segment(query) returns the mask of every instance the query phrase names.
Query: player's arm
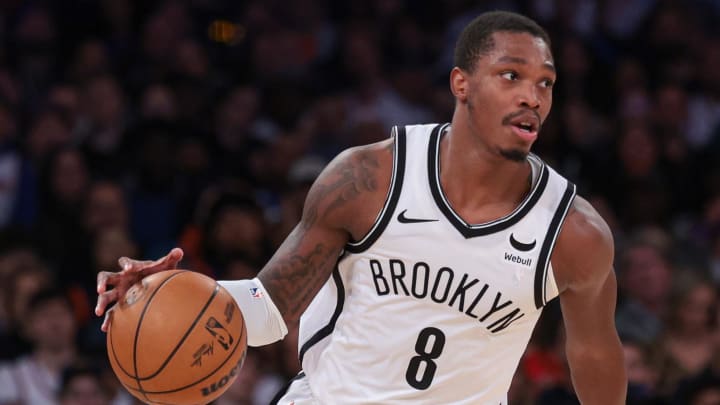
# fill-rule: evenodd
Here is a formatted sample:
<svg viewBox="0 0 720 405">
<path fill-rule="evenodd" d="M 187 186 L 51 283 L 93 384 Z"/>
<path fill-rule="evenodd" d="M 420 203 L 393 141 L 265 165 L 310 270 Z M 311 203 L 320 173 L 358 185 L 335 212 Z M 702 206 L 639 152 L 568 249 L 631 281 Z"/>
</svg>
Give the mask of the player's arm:
<svg viewBox="0 0 720 405">
<path fill-rule="evenodd" d="M 622 348 L 614 323 L 617 286 L 613 268 L 614 246 L 610 230 L 605 222 L 586 200 L 576 197 L 561 231 L 552 259 L 553 268 L 560 291 L 560 301 L 566 333 L 566 352 L 575 391 L 582 405 L 597 405 L 625 404 L 627 381 L 625 373 Z"/>
<path fill-rule="evenodd" d="M 282 338 L 286 332 L 285 322 L 295 323 L 330 275 L 343 248 L 350 238 L 360 239 L 371 228 L 384 203 L 389 187 L 392 168 L 393 140 L 387 140 L 376 144 L 348 149 L 333 160 L 322 172 L 309 191 L 301 220 L 254 280 L 219 281 L 233 296 L 242 310 L 248 326 L 248 344 L 253 345 L 267 344 Z M 149 274 L 175 267 L 182 257 L 182 250 L 174 249 L 169 255 L 156 261 L 137 261 L 124 258 L 120 260 L 121 272 L 101 272 L 98 276 L 98 303 L 95 314 L 102 316 L 108 306 L 122 297 L 130 286 Z M 107 330 L 108 316 L 101 329 Z M 115 286 L 110 291 L 106 286 Z"/>
<path fill-rule="evenodd" d="M 344 247 L 351 238 L 362 236 L 370 229 L 382 207 L 389 187 L 392 159 L 391 140 L 377 144 L 350 149 L 338 156 L 321 174 L 311 188 L 306 199 L 301 220 L 260 272 L 257 279 L 221 282 L 231 293 L 242 309 L 248 325 L 248 343 L 252 346 L 264 345 L 280 339 L 287 333 L 286 323 L 294 324 L 332 273 Z M 263 300 L 254 299 L 247 290 L 260 288 L 270 299 Z"/>
</svg>

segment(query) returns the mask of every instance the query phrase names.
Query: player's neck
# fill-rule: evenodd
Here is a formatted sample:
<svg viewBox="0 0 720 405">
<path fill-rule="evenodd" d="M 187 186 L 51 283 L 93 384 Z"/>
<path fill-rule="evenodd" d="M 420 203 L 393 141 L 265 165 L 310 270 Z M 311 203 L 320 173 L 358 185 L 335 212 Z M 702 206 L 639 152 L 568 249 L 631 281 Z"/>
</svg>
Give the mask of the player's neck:
<svg viewBox="0 0 720 405">
<path fill-rule="evenodd" d="M 456 209 L 481 210 L 485 205 L 508 204 L 519 204 L 529 191 L 531 184 L 531 170 L 530 165 L 527 161 L 517 162 L 492 153 L 465 134 L 461 133 L 462 129 L 453 135 L 453 128 L 444 136 L 440 145 L 440 180 L 447 197 Z"/>
</svg>

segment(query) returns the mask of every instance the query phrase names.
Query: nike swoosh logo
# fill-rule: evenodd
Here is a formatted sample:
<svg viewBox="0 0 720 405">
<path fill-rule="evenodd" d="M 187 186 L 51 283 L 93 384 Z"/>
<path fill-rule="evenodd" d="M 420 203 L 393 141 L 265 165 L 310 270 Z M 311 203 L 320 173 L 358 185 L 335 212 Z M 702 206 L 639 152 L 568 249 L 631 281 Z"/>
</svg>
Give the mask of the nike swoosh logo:
<svg viewBox="0 0 720 405">
<path fill-rule="evenodd" d="M 526 252 L 531 250 L 535 248 L 536 244 L 536 240 L 534 240 L 530 243 L 524 243 L 520 242 L 515 239 L 513 234 L 511 232 L 510 239 L 510 245 L 517 250 Z"/>
<path fill-rule="evenodd" d="M 409 218 L 405 216 L 405 214 L 407 210 L 404 210 L 398 215 L 397 220 L 401 223 L 417 223 L 432 222 L 436 222 L 439 220 L 435 219 L 427 219 Z"/>
</svg>

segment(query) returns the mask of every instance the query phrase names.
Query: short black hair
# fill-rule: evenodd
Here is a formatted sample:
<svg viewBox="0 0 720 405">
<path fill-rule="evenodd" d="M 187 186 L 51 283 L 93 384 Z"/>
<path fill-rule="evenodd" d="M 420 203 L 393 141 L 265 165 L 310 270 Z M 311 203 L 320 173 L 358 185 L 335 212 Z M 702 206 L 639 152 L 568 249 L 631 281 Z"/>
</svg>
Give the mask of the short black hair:
<svg viewBox="0 0 720 405">
<path fill-rule="evenodd" d="M 491 50 L 494 45 L 492 35 L 497 32 L 526 33 L 544 40 L 550 47 L 550 39 L 548 33 L 532 19 L 517 13 L 502 11 L 493 11 L 481 14 L 470 22 L 461 33 L 456 43 L 454 55 L 454 65 L 468 72 L 472 72 L 479 57 Z"/>
</svg>

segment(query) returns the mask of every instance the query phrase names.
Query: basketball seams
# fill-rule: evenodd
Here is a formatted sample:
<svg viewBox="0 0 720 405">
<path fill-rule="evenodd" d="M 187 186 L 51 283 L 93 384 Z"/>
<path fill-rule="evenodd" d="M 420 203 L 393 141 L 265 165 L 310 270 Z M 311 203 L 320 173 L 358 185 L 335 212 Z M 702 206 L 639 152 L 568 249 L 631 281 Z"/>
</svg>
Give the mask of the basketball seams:
<svg viewBox="0 0 720 405">
<path fill-rule="evenodd" d="M 114 358 L 115 362 L 118 366 L 119 369 L 129 377 L 136 380 L 137 375 L 133 375 L 125 369 L 119 359 L 115 350 L 114 341 L 113 337 L 114 335 L 115 328 L 113 328 L 111 323 L 111 327 L 109 333 L 108 333 L 110 341 L 110 348 Z M 185 271 L 181 271 L 174 274 L 172 274 L 162 281 L 157 288 L 153 293 L 150 298 L 151 300 L 154 295 L 169 279 L 174 277 Z"/>
<path fill-rule="evenodd" d="M 154 405 L 168 405 L 176 403 L 188 403 L 186 399 L 198 397 L 192 403 L 202 402 L 202 398 L 214 398 L 226 390 L 226 382 L 234 381 L 246 357 L 247 333 L 242 312 L 237 313 L 236 319 L 226 325 L 226 340 L 236 333 L 236 339 L 220 358 L 215 357 L 209 365 L 211 370 L 198 369 L 190 378 L 175 379 L 175 366 L 186 351 L 186 347 L 199 339 L 206 318 L 219 316 L 224 310 L 225 316 L 231 303 L 238 309 L 233 297 L 213 279 L 202 283 L 202 288 L 193 292 L 192 285 L 187 283 L 191 278 L 185 278 L 172 284 L 170 280 L 181 273 L 198 274 L 190 271 L 175 269 L 174 274 L 153 280 L 150 284 L 154 286 L 139 307 L 133 308 L 131 318 L 124 322 L 115 322 L 115 328 L 108 331 L 108 352 L 112 364 L 126 389 L 142 401 Z M 180 303 L 168 298 L 170 292 L 179 289 L 193 293 L 194 302 L 183 315 L 185 321 L 177 326 L 175 336 L 182 334 L 177 343 L 163 339 L 160 347 L 155 344 L 157 333 L 163 333 L 164 326 L 155 327 L 156 321 L 163 325 L 168 314 L 162 311 L 158 313 L 159 307 L 173 306 Z M 199 299 L 208 292 L 204 303 Z M 158 354 L 155 348 L 159 349 L 167 355 Z M 161 288 L 165 288 L 163 294 L 157 295 Z M 155 357 L 149 363 L 147 356 Z M 178 382 L 184 386 L 177 388 Z M 162 364 L 157 364 L 163 357 Z"/>
<path fill-rule="evenodd" d="M 137 376 L 131 374 L 122 366 L 115 350 L 113 336 L 113 329 L 112 328 L 109 334 L 111 352 L 115 361 L 115 362 L 118 366 L 119 369 L 127 376 L 133 379 Z"/>
<path fill-rule="evenodd" d="M 219 291 L 219 286 L 217 283 L 215 288 L 207 301 L 185 333 L 165 360 L 155 372 L 145 377 L 138 377 L 136 378 L 142 381 L 146 381 L 151 379 L 158 375 L 164 369 L 180 348 L 190 334 L 193 332 L 199 321 L 203 316 L 212 302 L 213 302 Z M 142 315 L 138 323 L 139 327 L 143 320 Z"/>
<path fill-rule="evenodd" d="M 147 395 L 169 394 L 184 390 L 200 383 L 206 380 L 212 376 L 226 364 L 234 355 L 246 334 L 246 328 L 241 328 L 241 333 L 238 338 L 233 347 L 232 350 L 222 363 L 212 370 L 202 378 L 184 386 L 170 390 L 160 391 L 149 391 L 127 387 L 130 391 L 140 392 L 147 397 Z M 238 361 L 238 365 L 241 365 L 241 361 L 245 358 L 241 355 L 241 359 Z M 159 402 L 154 401 L 152 402 L 160 404 Z"/>
<path fill-rule="evenodd" d="M 133 350 L 133 365 L 135 376 L 130 377 L 135 379 L 137 383 L 139 391 L 148 401 L 149 399 L 143 389 L 138 376 L 137 357 L 137 350 L 139 333 L 145 313 L 146 313 L 150 304 L 157 293 L 173 278 L 185 272 L 180 270 L 179 272 L 172 274 L 162 281 L 150 296 L 144 306 L 138 321 L 134 337 Z"/>
</svg>

